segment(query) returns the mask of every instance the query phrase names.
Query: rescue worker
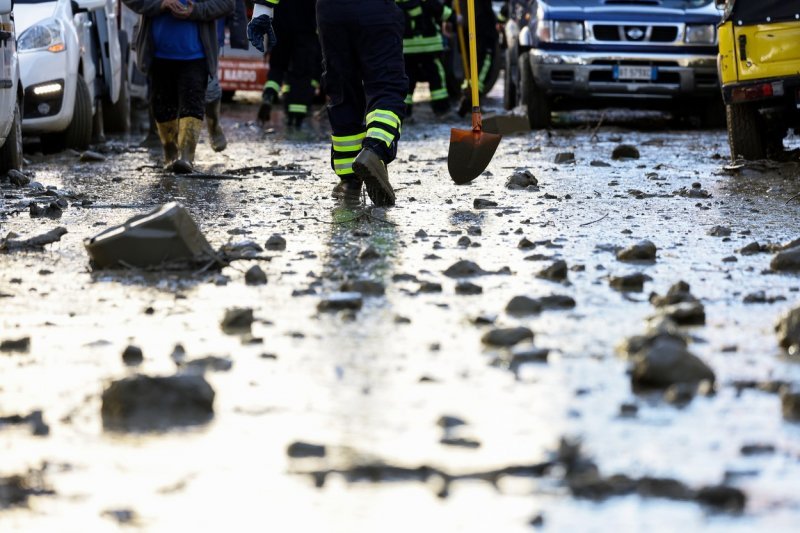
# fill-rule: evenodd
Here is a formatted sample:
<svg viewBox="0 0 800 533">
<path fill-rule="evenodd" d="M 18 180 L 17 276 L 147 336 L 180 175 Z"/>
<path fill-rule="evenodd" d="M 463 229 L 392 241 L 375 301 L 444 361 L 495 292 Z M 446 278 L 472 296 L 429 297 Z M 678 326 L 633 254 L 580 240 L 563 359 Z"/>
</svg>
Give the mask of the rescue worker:
<svg viewBox="0 0 800 533">
<path fill-rule="evenodd" d="M 395 0 L 405 14 L 405 28 L 403 46 L 406 73 L 409 79 L 409 88 L 406 100 L 406 117 L 410 117 L 413 109 L 413 94 L 418 81 L 427 81 L 429 85 L 431 104 L 435 115 L 441 117 L 449 112 L 450 106 L 446 75 L 442 59 L 445 48 L 444 41 L 439 25 L 449 23 L 455 18 L 452 9 L 444 5 L 441 0 Z"/>
<path fill-rule="evenodd" d="M 282 93 L 289 127 L 300 129 L 310 110 L 316 90 L 313 79 L 318 69 L 317 63 L 320 57 L 315 14 L 315 0 L 288 0 L 275 7 L 275 18 L 274 29 L 278 44 L 270 51 L 269 70 L 269 79 L 265 85 L 262 95 L 262 103 L 257 114 L 260 121 L 269 122 L 272 108 Z"/>
<path fill-rule="evenodd" d="M 476 35 L 479 93 L 482 98 L 487 90 L 486 83 L 494 67 L 495 51 L 498 42 L 497 19 L 493 9 L 491 0 L 475 0 Z M 471 111 L 472 106 L 469 91 L 469 82 L 465 81 L 463 88 L 464 90 L 458 111 L 459 115 L 464 116 Z M 465 26 L 467 9 L 465 0 L 454 0 L 461 2 L 461 11 L 463 20 L 459 22 Z M 464 73 L 467 78 L 469 73 Z M 465 37 L 467 31 L 465 27 Z"/>
<path fill-rule="evenodd" d="M 137 39 L 137 59 L 139 68 L 149 76 L 153 112 L 164 155 L 164 167 L 177 173 L 192 173 L 196 147 L 203 125 L 206 91 L 209 74 L 217 71 L 218 44 L 215 20 L 233 12 L 235 0 L 123 0 L 126 6 L 141 16 L 139 33 Z"/>
<path fill-rule="evenodd" d="M 332 168 L 341 180 L 334 190 L 334 194 L 349 199 L 357 198 L 363 183 L 372 202 L 379 206 L 395 205 L 395 195 L 388 176 L 387 166 L 395 158 L 404 114 L 408 80 L 405 74 L 402 45 L 404 22 L 402 11 L 392 0 L 318 0 L 316 8 L 319 35 L 324 62 L 323 87 L 329 98 L 328 113 L 332 129 Z M 257 0 L 247 35 L 255 47 L 263 52 L 276 44 L 272 23 L 273 8 L 280 0 Z"/>
</svg>

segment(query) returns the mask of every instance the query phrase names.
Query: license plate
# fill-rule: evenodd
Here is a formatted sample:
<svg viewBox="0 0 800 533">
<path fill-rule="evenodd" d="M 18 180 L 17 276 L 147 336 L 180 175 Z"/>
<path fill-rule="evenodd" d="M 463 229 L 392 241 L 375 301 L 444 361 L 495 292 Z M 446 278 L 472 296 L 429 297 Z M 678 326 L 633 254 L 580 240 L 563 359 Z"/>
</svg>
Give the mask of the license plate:
<svg viewBox="0 0 800 533">
<path fill-rule="evenodd" d="M 653 81 L 656 76 L 656 71 L 655 67 L 643 66 L 627 66 L 621 65 L 614 67 L 614 76 L 616 80 Z"/>
</svg>

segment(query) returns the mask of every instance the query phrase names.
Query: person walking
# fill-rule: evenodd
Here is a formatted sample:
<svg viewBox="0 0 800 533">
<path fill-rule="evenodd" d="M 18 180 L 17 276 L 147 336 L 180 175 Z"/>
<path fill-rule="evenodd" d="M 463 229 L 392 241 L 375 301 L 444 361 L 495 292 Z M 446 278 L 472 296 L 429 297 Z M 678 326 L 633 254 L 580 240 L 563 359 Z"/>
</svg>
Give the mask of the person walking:
<svg viewBox="0 0 800 533">
<path fill-rule="evenodd" d="M 203 126 L 207 83 L 211 73 L 216 73 L 219 47 L 216 20 L 234 11 L 234 0 L 122 0 L 125 5 L 141 16 L 139 32 L 136 45 L 138 66 L 149 77 L 152 108 L 164 155 L 164 168 L 177 173 L 193 173 L 196 146 Z"/>
<path fill-rule="evenodd" d="M 404 20 L 401 9 L 391 0 L 317 0 L 316 11 L 319 37 L 323 56 L 323 87 L 329 98 L 328 114 L 332 129 L 331 166 L 340 180 L 333 193 L 347 199 L 358 198 L 363 183 L 372 202 L 379 207 L 395 205 L 395 194 L 390 182 L 387 167 L 395 158 L 405 109 L 405 99 L 408 89 L 408 79 L 405 72 L 402 43 Z M 276 39 L 272 24 L 273 8 L 280 0 L 255 0 L 253 16 L 248 27 L 248 36 L 255 47 L 264 52 L 275 45 Z"/>
</svg>

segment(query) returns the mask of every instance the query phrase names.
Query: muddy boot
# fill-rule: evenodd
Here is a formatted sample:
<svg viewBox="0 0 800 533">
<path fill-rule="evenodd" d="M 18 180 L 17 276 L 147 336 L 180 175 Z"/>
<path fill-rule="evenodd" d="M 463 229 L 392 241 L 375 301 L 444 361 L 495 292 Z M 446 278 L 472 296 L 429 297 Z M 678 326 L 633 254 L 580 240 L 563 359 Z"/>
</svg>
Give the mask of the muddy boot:
<svg viewBox="0 0 800 533">
<path fill-rule="evenodd" d="M 277 98 L 277 93 L 273 88 L 269 87 L 263 90 L 262 95 L 262 102 L 259 108 L 257 117 L 258 121 L 266 123 L 270 122 L 271 118 L 272 105 L 273 105 Z"/>
<path fill-rule="evenodd" d="M 352 178 L 343 178 L 334 188 L 332 192 L 332 198 L 343 201 L 347 203 L 358 203 L 360 199 L 362 183 L 361 179 L 350 177 Z"/>
<path fill-rule="evenodd" d="M 194 172 L 193 162 L 194 164 L 195 151 L 203 125 L 203 121 L 193 117 L 183 117 L 179 121 L 178 145 L 180 153 L 179 159 L 174 162 L 172 166 L 173 172 L 180 174 L 185 174 Z"/>
<path fill-rule="evenodd" d="M 163 150 L 164 162 L 164 169 L 169 170 L 178 158 L 179 121 L 177 119 L 156 124 L 159 139 Z"/>
<path fill-rule="evenodd" d="M 395 195 L 389 180 L 388 172 L 385 163 L 375 152 L 368 148 L 364 148 L 355 159 L 352 167 L 357 176 L 363 181 L 370 198 L 375 205 L 381 207 L 395 205 Z"/>
<path fill-rule="evenodd" d="M 205 109 L 206 117 L 206 123 L 209 133 L 210 145 L 215 152 L 220 152 L 226 149 L 227 145 L 227 140 L 220 123 L 220 118 L 221 100 L 216 100 L 206 105 Z"/>
</svg>

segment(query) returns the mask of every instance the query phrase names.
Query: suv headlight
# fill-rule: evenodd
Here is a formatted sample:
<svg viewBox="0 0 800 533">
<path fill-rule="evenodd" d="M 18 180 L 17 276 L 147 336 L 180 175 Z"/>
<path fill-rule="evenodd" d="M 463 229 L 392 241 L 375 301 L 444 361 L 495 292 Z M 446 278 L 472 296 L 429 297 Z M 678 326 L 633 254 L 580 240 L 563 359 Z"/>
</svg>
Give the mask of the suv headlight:
<svg viewBox="0 0 800 533">
<path fill-rule="evenodd" d="M 21 51 L 40 50 L 45 49 L 51 52 L 57 53 L 65 50 L 66 48 L 62 23 L 56 19 L 49 19 L 40 22 L 24 31 L 18 38 L 18 49 Z"/>
<path fill-rule="evenodd" d="M 553 24 L 553 41 L 584 41 L 584 26 L 582 22 L 574 21 L 555 21 Z"/>
<path fill-rule="evenodd" d="M 689 44 L 716 44 L 716 26 L 712 24 L 708 24 L 706 25 L 686 25 L 685 43 Z"/>
</svg>

